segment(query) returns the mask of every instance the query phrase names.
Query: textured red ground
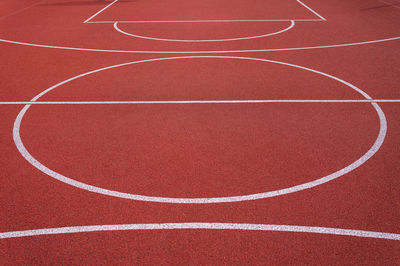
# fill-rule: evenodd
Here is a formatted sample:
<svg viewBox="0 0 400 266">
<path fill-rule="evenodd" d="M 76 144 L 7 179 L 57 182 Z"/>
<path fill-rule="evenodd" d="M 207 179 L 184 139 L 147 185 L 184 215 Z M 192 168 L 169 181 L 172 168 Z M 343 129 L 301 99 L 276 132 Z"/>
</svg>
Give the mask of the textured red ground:
<svg viewBox="0 0 400 266">
<path fill-rule="evenodd" d="M 271 38 L 264 38 L 231 42 L 191 43 L 159 42 L 135 38 L 118 33 L 111 24 L 83 24 L 84 21 L 97 12 L 104 6 L 100 1 L 78 0 L 55 0 L 45 2 L 1 21 L 0 28 L 3 39 L 42 44 L 104 49 L 130 50 L 175 51 L 234 50 L 298 47 L 347 43 L 382 39 L 397 36 L 399 32 L 398 8 L 379 8 L 383 4 L 377 0 L 339 1 L 332 0 L 327 3 L 314 0 L 305 2 L 326 18 L 328 22 L 296 22 L 296 26 L 291 30 Z M 149 25 L 145 23 L 132 25 L 121 24 L 121 28 L 133 33 L 157 37 L 185 39 L 203 39 L 213 26 L 201 23 L 192 25 L 192 33 L 188 36 L 184 35 L 187 30 L 179 23 L 162 24 L 161 31 L 157 31 L 157 24 Z M 223 29 L 218 29 L 222 24 L 215 26 L 220 33 L 213 38 L 229 38 L 259 35 L 265 27 L 265 34 L 270 32 L 274 27 L 264 23 L 231 23 Z M 127 7 L 138 2 L 134 1 L 121 4 Z M 214 34 L 210 34 L 210 40 Z M 307 16 L 312 18 L 313 14 Z M 287 27 L 285 23 L 282 27 Z M 224 30 L 228 34 L 223 34 Z"/>
<path fill-rule="evenodd" d="M 259 0 L 254 0 L 249 3 L 243 0 L 236 0 L 230 1 L 226 0 L 214 1 L 210 0 L 198 1 L 191 1 L 175 0 L 167 1 L 151 0 L 149 1 L 139 1 L 135 2 L 125 1 L 118 2 L 96 17 L 93 21 L 133 21 L 166 20 L 208 20 L 212 19 L 217 20 L 247 20 L 290 19 L 309 19 L 307 18 L 317 19 L 317 17 L 296 1 L 288 0 L 271 0 L 267 1 Z"/>
<path fill-rule="evenodd" d="M 333 172 L 360 157 L 373 143 L 379 131 L 379 120 L 370 103 L 269 103 L 265 104 L 146 105 L 33 105 L 22 121 L 21 136 L 28 150 L 45 165 L 77 180 L 101 187 L 132 193 L 158 196 L 187 197 L 229 196 L 256 193 L 303 183 Z M 387 136 L 380 150 L 364 165 L 338 179 L 314 188 L 278 197 L 245 202 L 198 205 L 167 204 L 133 201 L 96 194 L 66 185 L 37 170 L 20 155 L 13 141 L 13 123 L 22 105 L 0 105 L 0 163 L 1 167 L 0 198 L 0 232 L 69 226 L 146 223 L 212 222 L 301 225 L 400 233 L 400 215 L 399 181 L 400 137 L 399 103 L 381 103 L 388 125 Z M 38 236 L 0 240 L 0 262 L 5 265 L 48 264 L 347 264 L 396 265 L 400 263 L 400 241 L 301 233 L 190 230 L 83 233 L 66 235 Z M 272 63 L 233 59 L 193 58 L 140 63 L 99 72 L 68 83 L 43 96 L 42 101 L 218 100 L 269 99 L 362 99 L 360 95 L 338 82 L 307 71 Z M 250 41 L 198 44 L 178 44 L 139 40 L 118 33 L 109 25 L 81 23 L 107 4 L 101 1 L 46 1 L 0 21 L 0 38 L 36 43 L 108 49 L 153 50 L 218 50 L 272 48 L 319 45 L 370 40 L 399 36 L 400 10 L 378 1 L 303 1 L 328 18 L 327 22 L 303 22 L 284 35 Z M 117 64 L 173 55 L 137 54 L 114 54 L 39 48 L 1 43 L 0 48 L 0 101 L 28 101 L 44 90 L 64 80 L 89 71 Z M 272 53 L 246 53 L 233 55 L 268 59 L 296 64 L 327 73 L 352 83 L 376 99 L 399 99 L 399 40 L 377 44 L 340 48 Z M 35 1 L 14 2 L 6 0 L 0 17 L 32 5 Z M 158 36 L 184 36 L 173 27 L 163 29 Z M 217 36 L 236 36 L 234 28 L 219 29 Z M 139 1 L 120 3 L 125 7 L 120 14 L 128 13 L 130 4 L 147 5 Z M 206 36 L 210 28 L 195 25 L 201 32 L 196 37 Z M 139 26 L 138 30 L 150 34 L 158 30 Z M 245 27 L 239 26 L 238 35 L 246 35 Z M 252 25 L 250 32 L 262 29 Z"/>
<path fill-rule="evenodd" d="M 376 114 L 368 103 L 355 106 L 347 104 L 315 104 L 248 104 L 244 105 L 144 106 L 46 106 L 34 107 L 23 123 L 22 138 L 34 157 L 52 169 L 86 183 L 120 191 L 155 196 L 182 197 L 208 197 L 242 195 L 274 190 L 296 185 L 317 179 L 343 168 L 363 155 L 374 142 L 378 132 L 379 121 Z"/>
</svg>

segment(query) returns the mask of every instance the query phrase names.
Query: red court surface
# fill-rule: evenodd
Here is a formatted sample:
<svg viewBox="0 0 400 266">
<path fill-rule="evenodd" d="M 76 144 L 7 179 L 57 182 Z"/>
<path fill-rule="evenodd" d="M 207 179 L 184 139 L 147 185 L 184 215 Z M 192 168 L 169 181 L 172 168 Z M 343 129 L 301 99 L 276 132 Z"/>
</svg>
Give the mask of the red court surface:
<svg viewBox="0 0 400 266">
<path fill-rule="evenodd" d="M 163 1 L 154 0 L 150 1 L 145 1 L 129 2 L 117 1 L 105 10 L 89 21 L 94 22 L 119 21 L 129 22 L 142 21 L 150 21 L 154 20 L 158 21 L 197 20 L 270 20 L 313 19 L 319 19 L 314 15 L 298 1 L 288 0 L 281 1 L 275 0 L 264 1 L 260 0 L 255 0 L 248 2 L 241 0 L 228 1 L 226 0 L 214 1 L 210 0 L 198 1 L 187 1 L 179 0 Z"/>
<path fill-rule="evenodd" d="M 393 0 L 329 0 L 241 1 L 122 0 L 110 1 L 84 0 L 5 0 L 0 3 L 0 148 L 0 205 L 0 265 L 78 264 L 261 265 L 315 264 L 330 265 L 400 265 L 400 195 L 399 191 L 400 129 L 400 2 Z"/>
</svg>

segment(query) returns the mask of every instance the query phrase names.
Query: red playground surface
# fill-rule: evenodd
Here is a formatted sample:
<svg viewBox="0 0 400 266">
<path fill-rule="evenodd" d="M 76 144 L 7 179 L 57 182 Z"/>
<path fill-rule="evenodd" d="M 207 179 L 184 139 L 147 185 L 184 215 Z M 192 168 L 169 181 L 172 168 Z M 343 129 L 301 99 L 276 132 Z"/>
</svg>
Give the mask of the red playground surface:
<svg viewBox="0 0 400 266">
<path fill-rule="evenodd" d="M 0 178 L 0 265 L 97 264 L 228 265 L 400 265 L 400 89 L 400 2 L 396 0 L 250 0 L 2 0 L 0 4 Z"/>
</svg>

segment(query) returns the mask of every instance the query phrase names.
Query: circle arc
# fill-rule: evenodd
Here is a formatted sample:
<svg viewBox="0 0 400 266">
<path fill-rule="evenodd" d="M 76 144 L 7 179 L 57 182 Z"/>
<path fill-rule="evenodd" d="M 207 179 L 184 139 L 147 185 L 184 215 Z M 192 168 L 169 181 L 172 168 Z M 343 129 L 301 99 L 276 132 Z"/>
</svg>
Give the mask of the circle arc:
<svg viewBox="0 0 400 266">
<path fill-rule="evenodd" d="M 295 26 L 295 22 L 294 20 L 290 20 L 290 25 L 284 29 L 281 30 L 276 32 L 260 35 L 245 37 L 232 38 L 222 39 L 197 40 L 176 39 L 160 38 L 151 37 L 134 34 L 126 32 L 122 30 L 118 27 L 119 22 L 115 22 L 113 25 L 114 29 L 122 34 L 133 37 L 138 38 L 152 40 L 158 41 L 177 42 L 189 42 L 187 43 L 194 42 L 217 42 L 232 41 L 247 40 L 261 38 L 277 35 L 285 32 L 290 30 L 291 29 Z"/>
<path fill-rule="evenodd" d="M 184 51 L 163 51 L 129 50 L 119 50 L 107 49 L 85 48 L 76 47 L 60 46 L 42 44 L 38 44 L 16 41 L 4 39 L 0 39 L 0 42 L 42 48 L 57 49 L 79 51 L 94 52 L 117 53 L 144 54 L 217 54 L 239 53 L 262 52 L 270 52 L 293 51 L 306 50 L 321 49 L 330 48 L 347 47 L 379 43 L 390 41 L 400 40 L 400 36 L 393 37 L 387 38 L 368 41 L 355 42 L 351 43 L 341 44 L 326 45 L 302 47 L 282 48 L 258 49 L 227 50 Z"/>
<path fill-rule="evenodd" d="M 255 224 L 233 223 L 215 223 L 193 222 L 191 223 L 164 223 L 142 224 L 126 224 L 104 225 L 96 225 L 76 226 L 38 229 L 30 230 L 5 232 L 0 234 L 0 239 L 16 238 L 37 236 L 67 234 L 97 232 L 120 231 L 158 230 L 230 230 L 249 231 L 280 232 L 303 233 L 308 233 L 326 235 L 348 236 L 379 239 L 394 240 L 400 241 L 400 234 L 372 231 L 348 229 L 316 226 L 286 225 L 270 224 Z"/>
<path fill-rule="evenodd" d="M 359 167 L 372 157 L 379 149 L 382 145 L 386 135 L 387 125 L 385 114 L 377 103 L 371 103 L 378 115 L 380 122 L 380 127 L 378 136 L 371 148 L 361 157 L 347 166 L 333 173 L 309 182 L 287 188 L 265 192 L 239 196 L 203 198 L 177 198 L 165 197 L 147 196 L 120 192 L 106 189 L 94 186 L 81 182 L 75 180 L 60 174 L 48 168 L 33 157 L 25 147 L 20 136 L 20 129 L 22 120 L 25 114 L 31 106 L 30 104 L 25 105 L 19 113 L 14 123 L 13 130 L 13 136 L 14 142 L 18 150 L 27 161 L 42 172 L 62 182 L 70 185 L 79 188 L 96 193 L 115 197 L 133 200 L 166 203 L 189 204 L 200 204 L 217 203 L 236 202 L 269 198 L 296 192 L 311 188 L 328 182 L 344 175 Z M 265 59 L 245 57 L 223 56 L 186 56 L 184 57 L 173 57 L 150 59 L 125 63 L 102 68 L 84 73 L 61 82 L 45 90 L 33 98 L 31 101 L 35 101 L 47 93 L 62 85 L 85 76 L 102 71 L 129 65 L 147 62 L 181 59 L 206 58 L 236 59 L 243 60 L 249 60 L 274 63 L 309 71 L 335 80 L 349 87 L 357 92 L 367 99 L 372 99 L 368 94 L 355 86 L 345 81 L 333 76 L 319 71 L 301 66 L 283 62 Z"/>
</svg>

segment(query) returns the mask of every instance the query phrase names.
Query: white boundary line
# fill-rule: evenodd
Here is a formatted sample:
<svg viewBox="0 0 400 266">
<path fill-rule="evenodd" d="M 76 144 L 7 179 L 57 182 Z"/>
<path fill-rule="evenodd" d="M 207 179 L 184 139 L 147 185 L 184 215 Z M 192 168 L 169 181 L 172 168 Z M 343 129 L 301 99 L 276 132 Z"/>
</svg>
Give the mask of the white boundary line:
<svg viewBox="0 0 400 266">
<path fill-rule="evenodd" d="M 325 20 L 317 19 L 268 19 L 266 20 L 183 20 L 185 21 L 179 20 L 172 20 L 166 21 L 158 20 L 160 21 L 155 20 L 151 21 L 94 21 L 88 22 L 86 23 L 93 24 L 114 24 L 115 22 L 127 24 L 132 23 L 218 23 L 245 22 L 288 22 L 292 21 L 299 22 L 321 22 Z"/>
<path fill-rule="evenodd" d="M 314 14 L 320 18 L 321 20 L 326 21 L 326 19 L 318 13 L 312 9 L 304 3 L 302 1 L 298 0 L 296 1 L 299 3 Z"/>
<path fill-rule="evenodd" d="M 394 240 L 400 241 L 400 234 L 371 231 L 346 229 L 325 227 L 289 225 L 259 224 L 231 223 L 153 223 L 151 224 L 127 224 L 105 225 L 79 226 L 52 228 L 19 231 L 15 231 L 0 233 L 0 239 L 4 239 L 24 237 L 47 235 L 67 234 L 78 233 L 98 232 L 117 231 L 146 230 L 186 230 L 190 229 L 195 230 L 201 229 L 216 230 L 230 230 L 253 231 L 268 231 L 283 232 L 308 233 L 330 235 L 348 236 L 366 238 Z"/>
<path fill-rule="evenodd" d="M 153 20 L 145 21 L 141 20 L 131 21 L 122 21 L 118 20 L 114 21 L 90 21 L 94 18 L 120 0 L 116 0 L 111 3 L 83 22 L 86 23 L 111 23 L 113 24 L 117 22 L 122 23 L 199 23 L 222 22 L 261 22 L 284 21 L 325 21 L 327 20 L 312 9 L 300 1 L 296 0 L 299 4 L 311 12 L 319 18 L 317 19 L 222 19 L 200 20 Z"/>
<path fill-rule="evenodd" d="M 92 19 L 107 9 L 117 2 L 118 2 L 118 0 L 114 0 L 114 1 L 99 11 L 83 22 L 86 23 L 87 23 Z"/>
<path fill-rule="evenodd" d="M 157 38 L 138 35 L 129 33 L 122 30 L 118 27 L 118 21 L 113 24 L 114 29 L 123 34 L 129 36 L 137 38 L 153 40 L 161 41 L 176 42 L 216 42 L 229 41 L 246 40 L 260 38 L 276 35 L 283 33 L 291 29 L 295 26 L 294 20 L 290 21 L 290 25 L 284 29 L 281 30 L 276 32 L 260 35 L 256 36 L 242 37 L 226 39 L 219 39 L 197 40 L 189 40 L 175 39 Z"/>
<path fill-rule="evenodd" d="M 331 181 L 340 177 L 354 170 L 362 165 L 372 157 L 381 147 L 386 136 L 387 128 L 387 121 L 384 113 L 377 103 L 371 103 L 379 118 L 379 133 L 374 143 L 367 152 L 358 159 L 341 169 L 326 176 L 318 178 L 312 181 L 298 185 L 273 191 L 268 191 L 254 194 L 234 196 L 207 198 L 176 198 L 140 195 L 127 193 L 105 189 L 74 180 L 48 168 L 33 157 L 25 147 L 20 136 L 20 129 L 23 118 L 25 114 L 31 106 L 30 104 L 24 106 L 18 115 L 14 123 L 13 132 L 13 136 L 14 142 L 21 155 L 33 166 L 49 176 L 62 182 L 81 189 L 96 193 L 114 197 L 133 200 L 165 203 L 186 204 L 204 204 L 230 202 L 235 202 L 261 199 L 279 196 L 296 192 L 312 188 Z M 167 60 L 208 58 L 219 59 L 226 59 L 249 60 L 272 63 L 296 68 L 315 73 L 334 80 L 352 89 L 363 96 L 366 100 L 373 100 L 368 94 L 355 86 L 345 81 L 331 75 L 312 69 L 301 66 L 283 62 L 257 58 L 226 56 L 188 56 L 184 57 L 175 57 L 150 59 L 125 63 L 102 68 L 84 73 L 63 81 L 43 91 L 30 101 L 36 101 L 45 94 L 65 84 L 77 79 L 102 71 L 134 64 L 159 61 Z"/>
<path fill-rule="evenodd" d="M 0 105 L 96 105 L 125 104 L 240 104 L 263 103 L 400 103 L 400 99 L 375 99 L 353 100 L 349 99 L 339 100 L 330 99 L 324 100 L 325 99 L 319 100 L 307 99 L 303 100 L 299 99 L 291 100 L 275 100 L 270 100 L 188 100 L 166 101 L 6 101 L 0 102 Z"/>
<path fill-rule="evenodd" d="M 38 44 L 16 41 L 4 39 L 0 39 L 0 42 L 21 45 L 37 47 L 43 48 L 60 49 L 67 50 L 84 51 L 95 52 L 118 53 L 125 53 L 148 54 L 213 54 L 220 53 L 218 54 L 229 53 L 239 53 L 262 52 L 271 52 L 290 51 L 307 50 L 320 49 L 331 48 L 346 47 L 379 43 L 384 42 L 391 41 L 400 40 L 400 36 L 395 36 L 397 37 L 393 37 L 382 39 L 342 44 L 327 45 L 313 46 L 303 47 L 281 48 L 257 49 L 230 50 L 215 50 L 193 51 L 168 51 L 134 50 L 121 50 L 107 49 L 85 48 L 73 47 Z"/>
</svg>

